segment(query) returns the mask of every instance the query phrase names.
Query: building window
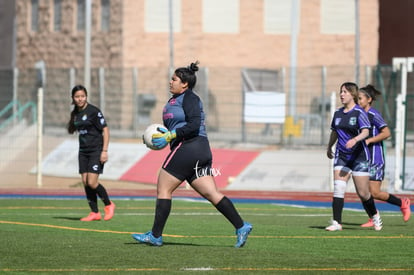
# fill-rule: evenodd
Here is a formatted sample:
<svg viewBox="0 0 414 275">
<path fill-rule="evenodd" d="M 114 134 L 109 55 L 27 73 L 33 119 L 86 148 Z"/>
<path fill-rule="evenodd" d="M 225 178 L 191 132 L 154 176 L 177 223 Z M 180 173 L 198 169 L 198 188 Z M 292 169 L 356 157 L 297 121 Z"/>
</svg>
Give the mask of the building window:
<svg viewBox="0 0 414 275">
<path fill-rule="evenodd" d="M 110 0 L 101 0 L 101 30 L 104 31 L 109 31 L 110 27 Z"/>
<path fill-rule="evenodd" d="M 31 31 L 36 32 L 38 31 L 38 15 L 39 11 L 38 4 L 38 0 L 31 0 Z"/>
<path fill-rule="evenodd" d="M 321 0 L 321 33 L 326 34 L 355 34 L 355 1 L 343 0 Z"/>
<path fill-rule="evenodd" d="M 53 22 L 53 27 L 54 31 L 59 31 L 61 30 L 62 12 L 62 0 L 54 0 L 54 5 Z"/>
<path fill-rule="evenodd" d="M 291 30 L 291 22 L 292 4 L 292 0 L 264 0 L 263 10 L 264 18 L 264 32 L 270 34 L 290 34 Z"/>
<path fill-rule="evenodd" d="M 239 33 L 239 23 L 240 7 L 239 0 L 203 0 L 202 8 L 203 8 L 202 14 L 203 20 L 203 31 L 206 33 Z"/>
<path fill-rule="evenodd" d="M 170 28 L 170 19 L 169 1 L 173 2 L 172 3 L 172 11 L 171 11 L 173 19 L 173 32 L 181 32 L 181 0 L 145 0 L 145 32 L 169 32 Z"/>
<path fill-rule="evenodd" d="M 84 31 L 85 29 L 85 25 L 86 7 L 86 1 L 84 0 L 77 0 L 77 30 L 80 31 Z"/>
</svg>

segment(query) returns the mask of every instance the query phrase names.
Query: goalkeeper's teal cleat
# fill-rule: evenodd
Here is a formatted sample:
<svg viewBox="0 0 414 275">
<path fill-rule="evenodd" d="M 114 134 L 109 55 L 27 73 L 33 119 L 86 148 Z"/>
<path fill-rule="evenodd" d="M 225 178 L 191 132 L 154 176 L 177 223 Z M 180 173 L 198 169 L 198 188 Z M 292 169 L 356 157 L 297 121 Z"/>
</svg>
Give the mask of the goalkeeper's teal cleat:
<svg viewBox="0 0 414 275">
<path fill-rule="evenodd" d="M 245 244 L 249 235 L 253 228 L 251 224 L 247 222 L 244 222 L 244 225 L 240 228 L 236 230 L 237 240 L 237 242 L 235 246 L 237 248 L 243 247 Z"/>
<path fill-rule="evenodd" d="M 141 243 L 146 243 L 155 246 L 162 246 L 163 244 L 162 236 L 158 237 L 159 238 L 154 237 L 151 231 L 146 232 L 148 233 L 142 234 L 132 234 L 132 237 L 137 241 Z"/>
</svg>

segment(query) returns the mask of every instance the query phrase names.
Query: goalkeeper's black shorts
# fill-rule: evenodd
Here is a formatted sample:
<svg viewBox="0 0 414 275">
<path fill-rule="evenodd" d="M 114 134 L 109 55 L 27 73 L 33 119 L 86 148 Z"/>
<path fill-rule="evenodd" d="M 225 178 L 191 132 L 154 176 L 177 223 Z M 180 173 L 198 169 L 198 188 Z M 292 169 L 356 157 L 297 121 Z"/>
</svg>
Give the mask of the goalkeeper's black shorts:
<svg viewBox="0 0 414 275">
<path fill-rule="evenodd" d="M 164 161 L 162 168 L 175 177 L 183 181 L 186 180 L 190 184 L 196 179 L 203 176 L 208 176 L 212 175 L 212 154 L 208 139 L 203 136 L 198 136 L 188 140 L 181 141 L 178 145 L 173 148 Z"/>
</svg>

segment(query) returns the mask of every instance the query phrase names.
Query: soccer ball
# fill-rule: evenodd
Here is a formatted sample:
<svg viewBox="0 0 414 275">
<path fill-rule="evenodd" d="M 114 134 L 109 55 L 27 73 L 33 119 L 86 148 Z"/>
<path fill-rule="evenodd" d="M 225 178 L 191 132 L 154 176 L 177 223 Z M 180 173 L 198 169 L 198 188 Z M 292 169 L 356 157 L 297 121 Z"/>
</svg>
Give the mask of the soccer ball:
<svg viewBox="0 0 414 275">
<path fill-rule="evenodd" d="M 167 143 L 164 147 L 160 148 L 155 147 L 152 143 L 152 135 L 156 133 L 162 133 L 156 129 L 159 128 L 166 128 L 164 125 L 155 123 L 148 126 L 144 132 L 143 137 L 143 141 L 144 143 L 149 149 L 154 150 L 160 150 L 166 147 L 167 145 Z"/>
</svg>

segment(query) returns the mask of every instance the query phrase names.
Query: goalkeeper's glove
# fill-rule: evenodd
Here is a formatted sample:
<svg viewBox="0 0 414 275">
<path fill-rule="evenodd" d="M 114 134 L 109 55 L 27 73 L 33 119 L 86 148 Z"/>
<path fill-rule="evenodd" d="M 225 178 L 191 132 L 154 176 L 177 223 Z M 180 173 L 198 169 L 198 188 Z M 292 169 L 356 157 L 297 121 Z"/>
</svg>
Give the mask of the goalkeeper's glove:
<svg viewBox="0 0 414 275">
<path fill-rule="evenodd" d="M 160 149 L 163 148 L 172 140 L 176 138 L 176 132 L 175 130 L 171 131 L 166 130 L 168 129 L 158 127 L 157 130 L 161 132 L 160 133 L 156 133 L 152 135 L 152 144 L 156 147 Z"/>
</svg>

